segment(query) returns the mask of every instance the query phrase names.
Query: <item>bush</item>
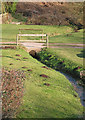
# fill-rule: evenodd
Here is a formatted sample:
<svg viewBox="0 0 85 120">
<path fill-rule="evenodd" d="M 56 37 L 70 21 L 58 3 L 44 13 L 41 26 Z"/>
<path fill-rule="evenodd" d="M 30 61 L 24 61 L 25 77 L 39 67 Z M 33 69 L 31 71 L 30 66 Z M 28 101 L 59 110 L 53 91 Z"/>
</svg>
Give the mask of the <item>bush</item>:
<svg viewBox="0 0 85 120">
<path fill-rule="evenodd" d="M 5 118 L 11 118 L 14 114 L 15 113 L 17 108 L 18 108 L 21 103 L 21 99 L 23 95 L 23 81 L 25 78 L 25 77 L 23 72 L 18 70 L 17 71 L 15 70 L 9 70 L 6 68 L 2 68 L 2 80 L 1 78 L 2 86 L 2 117 Z"/>
<path fill-rule="evenodd" d="M 23 21 L 21 22 L 27 22 L 27 17 L 22 17 L 24 16 L 20 13 L 15 13 L 17 14 L 13 14 L 12 17 L 14 17 L 14 20 L 13 21 L 17 20 L 16 21 L 18 20 L 19 22 Z"/>
<path fill-rule="evenodd" d="M 16 10 L 16 6 L 17 2 L 6 2 L 2 5 L 4 5 L 6 12 L 13 13 L 11 14 L 15 14 Z"/>
<path fill-rule="evenodd" d="M 54 69 L 57 70 L 70 74 L 75 77 L 80 78 L 80 71 L 81 71 L 84 69 L 80 66 L 79 66 L 71 61 L 64 58 L 60 58 L 59 56 L 56 56 L 52 54 L 50 54 L 48 50 L 44 49 L 42 51 L 38 53 L 38 57 L 41 62 Z"/>
</svg>

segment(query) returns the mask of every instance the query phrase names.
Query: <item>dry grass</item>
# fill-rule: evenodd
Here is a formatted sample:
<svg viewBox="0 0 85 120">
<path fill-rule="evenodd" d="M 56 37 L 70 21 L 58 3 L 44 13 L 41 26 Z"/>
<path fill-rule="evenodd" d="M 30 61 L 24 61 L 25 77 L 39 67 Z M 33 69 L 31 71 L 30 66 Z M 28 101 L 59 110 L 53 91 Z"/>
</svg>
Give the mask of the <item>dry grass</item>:
<svg viewBox="0 0 85 120">
<path fill-rule="evenodd" d="M 18 70 L 17 71 L 12 69 L 13 70 L 8 70 L 7 68 L 3 68 L 2 71 L 2 114 L 3 118 L 7 118 L 7 117 L 9 118 L 13 116 L 15 112 L 15 111 L 19 106 L 21 103 L 21 99 L 23 95 L 23 83 L 24 77 L 25 79 L 24 73 Z"/>
</svg>

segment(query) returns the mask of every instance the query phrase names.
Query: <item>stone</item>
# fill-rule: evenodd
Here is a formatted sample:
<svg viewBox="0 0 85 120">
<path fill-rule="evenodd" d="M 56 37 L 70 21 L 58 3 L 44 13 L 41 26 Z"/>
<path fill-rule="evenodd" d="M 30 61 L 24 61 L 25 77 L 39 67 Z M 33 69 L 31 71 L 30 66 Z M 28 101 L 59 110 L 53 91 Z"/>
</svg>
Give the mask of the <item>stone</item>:
<svg viewBox="0 0 85 120">
<path fill-rule="evenodd" d="M 50 84 L 48 83 L 43 83 L 45 84 L 43 85 L 50 86 Z"/>
<path fill-rule="evenodd" d="M 75 95 L 74 93 L 74 97 L 77 97 L 76 93 Z"/>
<path fill-rule="evenodd" d="M 63 61 L 62 61 L 57 64 L 63 64 L 65 62 Z"/>
<path fill-rule="evenodd" d="M 42 66 L 42 68 L 45 68 L 50 70 L 51 69 L 46 66 Z"/>
<path fill-rule="evenodd" d="M 35 50 L 31 50 L 29 53 L 32 57 L 36 58 L 37 53 L 36 52 Z"/>
<path fill-rule="evenodd" d="M 22 56 L 20 54 L 16 54 L 16 56 Z"/>
<path fill-rule="evenodd" d="M 27 59 L 29 58 L 23 57 L 23 59 Z"/>
<path fill-rule="evenodd" d="M 13 65 L 13 63 L 8 64 L 11 65 Z"/>
<path fill-rule="evenodd" d="M 33 71 L 30 69 L 26 70 L 29 71 Z"/>
<path fill-rule="evenodd" d="M 85 77 L 85 70 L 81 71 L 80 72 L 80 77 L 81 79 Z"/>
<path fill-rule="evenodd" d="M 49 78 L 50 77 L 44 74 L 41 74 L 40 76 L 45 78 Z"/>
<path fill-rule="evenodd" d="M 74 68 L 73 71 L 75 71 L 81 68 L 79 65 L 78 67 Z"/>
<path fill-rule="evenodd" d="M 18 58 L 17 58 L 16 60 L 22 60 Z"/>
<path fill-rule="evenodd" d="M 24 66 L 24 67 L 21 68 L 28 68 Z"/>
</svg>

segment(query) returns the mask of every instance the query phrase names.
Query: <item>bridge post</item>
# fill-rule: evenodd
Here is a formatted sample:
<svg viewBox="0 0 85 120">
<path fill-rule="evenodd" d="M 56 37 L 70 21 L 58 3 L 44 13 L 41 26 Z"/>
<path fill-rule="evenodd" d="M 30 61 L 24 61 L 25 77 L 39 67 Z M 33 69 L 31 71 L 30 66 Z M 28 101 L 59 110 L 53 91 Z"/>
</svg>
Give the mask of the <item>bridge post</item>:
<svg viewBox="0 0 85 120">
<path fill-rule="evenodd" d="M 16 43 L 18 47 L 18 33 L 16 36 Z"/>
<path fill-rule="evenodd" d="M 48 42 L 48 35 L 46 35 L 47 37 L 47 41 L 46 39 L 47 45 L 47 49 L 49 47 Z"/>
</svg>

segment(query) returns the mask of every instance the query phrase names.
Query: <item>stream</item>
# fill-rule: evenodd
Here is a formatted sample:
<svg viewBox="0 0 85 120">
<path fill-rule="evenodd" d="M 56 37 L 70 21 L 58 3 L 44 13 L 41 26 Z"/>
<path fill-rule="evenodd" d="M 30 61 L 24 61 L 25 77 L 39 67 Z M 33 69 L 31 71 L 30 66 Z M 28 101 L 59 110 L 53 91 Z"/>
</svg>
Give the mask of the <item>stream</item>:
<svg viewBox="0 0 85 120">
<path fill-rule="evenodd" d="M 85 108 L 85 88 L 84 87 L 79 85 L 75 79 L 69 75 L 68 75 L 65 73 L 59 72 L 62 74 L 68 79 L 73 86 L 75 91 L 77 92 L 81 101 L 81 103 Z"/>
</svg>

